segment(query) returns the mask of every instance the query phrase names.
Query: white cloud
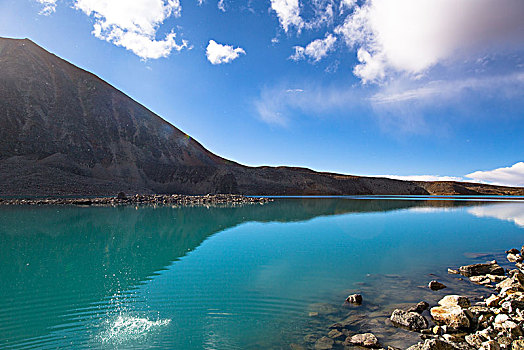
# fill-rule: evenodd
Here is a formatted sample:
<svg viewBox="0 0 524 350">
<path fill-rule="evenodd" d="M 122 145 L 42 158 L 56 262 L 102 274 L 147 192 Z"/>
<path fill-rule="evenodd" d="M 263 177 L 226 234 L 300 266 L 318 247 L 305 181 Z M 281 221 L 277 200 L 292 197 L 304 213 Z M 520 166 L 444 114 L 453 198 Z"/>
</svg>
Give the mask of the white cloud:
<svg viewBox="0 0 524 350">
<path fill-rule="evenodd" d="M 349 46 L 357 48 L 359 64 L 354 68 L 354 73 L 365 82 L 379 82 L 390 74 L 396 73 L 417 75 L 436 65 L 481 55 L 488 51 L 520 50 L 524 48 L 524 1 L 517 0 L 368 0 L 361 6 L 356 6 L 354 11 L 335 29 L 335 33 L 342 35 Z"/>
<path fill-rule="evenodd" d="M 372 177 L 382 177 L 399 180 L 410 181 L 464 181 L 464 179 L 460 177 L 449 176 L 431 175 L 369 175 Z"/>
<path fill-rule="evenodd" d="M 493 170 L 485 171 L 477 171 L 465 176 L 469 178 L 479 182 L 485 182 L 498 185 L 515 186 L 524 186 L 524 162 L 519 162 L 509 167 L 505 167 L 499 168 Z"/>
<path fill-rule="evenodd" d="M 179 0 L 136 0 L 132 1 L 122 0 L 74 0 L 74 7 L 95 19 L 93 33 L 96 37 L 127 49 L 144 59 L 155 59 L 168 56 L 174 50 L 179 51 L 188 47 L 187 41 L 183 40 L 179 43 L 175 40 L 176 34 L 172 31 L 166 35 L 163 40 L 157 40 L 156 35 L 160 25 L 169 17 L 179 17 L 181 13 L 181 6 Z"/>
<path fill-rule="evenodd" d="M 225 45 L 219 44 L 213 40 L 210 40 L 207 47 L 206 52 L 207 59 L 214 65 L 224 63 L 228 63 L 238 58 L 242 54 L 246 53 L 241 47 L 234 48 L 230 45 Z"/>
<path fill-rule="evenodd" d="M 289 58 L 296 61 L 303 59 L 307 56 L 309 58 L 313 60 L 313 62 L 317 62 L 326 56 L 330 50 L 332 50 L 337 39 L 333 34 L 327 34 L 324 39 L 317 39 L 311 42 L 305 47 L 295 46 L 295 53 Z"/>
<path fill-rule="evenodd" d="M 520 95 L 524 95 L 524 72 L 518 72 L 509 74 L 494 76 L 482 76 L 471 78 L 467 78 L 448 80 L 440 80 L 425 82 L 415 84 L 399 81 L 384 88 L 369 99 L 373 104 L 385 104 L 404 103 L 412 101 L 434 100 L 436 99 L 445 100 L 449 102 L 456 98 L 460 97 L 466 91 L 490 90 L 494 93 L 504 94 L 506 97 Z M 408 84 L 405 87 L 404 83 Z"/>
<path fill-rule="evenodd" d="M 300 9 L 299 0 L 271 0 L 271 9 L 275 11 L 278 17 L 280 23 L 285 32 L 288 32 L 289 28 L 292 26 L 296 27 L 299 32 L 304 26 L 304 22 L 300 15 Z"/>
<path fill-rule="evenodd" d="M 42 8 L 40 12 L 39 13 L 40 15 L 44 15 L 46 16 L 51 14 L 55 12 L 56 11 L 57 1 L 58 0 L 37 0 L 35 1 L 42 5 Z"/>
<path fill-rule="evenodd" d="M 524 203 L 506 203 L 502 204 L 497 204 L 486 206 L 481 206 L 472 208 L 468 210 L 469 213 L 477 217 L 491 217 L 503 220 L 512 222 L 519 226 L 524 227 Z"/>
</svg>

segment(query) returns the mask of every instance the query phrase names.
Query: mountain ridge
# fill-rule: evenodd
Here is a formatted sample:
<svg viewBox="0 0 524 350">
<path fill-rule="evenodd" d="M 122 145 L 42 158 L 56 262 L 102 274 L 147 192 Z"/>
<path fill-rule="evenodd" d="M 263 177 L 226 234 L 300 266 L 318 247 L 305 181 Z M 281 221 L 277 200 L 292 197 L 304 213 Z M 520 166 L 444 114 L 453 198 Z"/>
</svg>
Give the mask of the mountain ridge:
<svg viewBox="0 0 524 350">
<path fill-rule="evenodd" d="M 316 171 L 306 168 L 280 166 L 276 167 L 265 166 L 249 167 L 221 157 L 211 152 L 170 123 L 92 73 L 82 69 L 47 51 L 30 40 L 0 38 L 0 196 L 112 195 L 121 191 L 132 193 L 175 193 L 186 194 L 231 193 L 250 195 L 300 195 L 403 194 L 407 195 L 450 194 L 524 194 L 524 188 L 516 188 L 469 183 L 404 181 L 377 177 L 365 177 Z"/>
</svg>

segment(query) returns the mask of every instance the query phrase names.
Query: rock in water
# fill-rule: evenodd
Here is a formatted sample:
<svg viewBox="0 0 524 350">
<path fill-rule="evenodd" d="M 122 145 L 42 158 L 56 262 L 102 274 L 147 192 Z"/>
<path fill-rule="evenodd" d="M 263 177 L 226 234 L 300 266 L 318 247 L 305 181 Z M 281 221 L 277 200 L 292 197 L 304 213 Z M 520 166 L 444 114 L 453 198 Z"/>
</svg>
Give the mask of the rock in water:
<svg viewBox="0 0 524 350">
<path fill-rule="evenodd" d="M 491 274 L 492 275 L 504 275 L 505 272 L 503 268 L 498 265 L 495 261 L 488 263 L 475 264 L 463 266 L 459 267 L 459 273 L 467 277 L 483 275 Z"/>
<path fill-rule="evenodd" d="M 356 304 L 358 305 L 362 304 L 363 298 L 361 294 L 352 294 L 347 297 L 345 301 L 348 303 Z"/>
<path fill-rule="evenodd" d="M 435 291 L 440 290 L 448 287 L 445 286 L 445 285 L 435 280 L 431 280 L 433 281 L 429 282 L 428 286 L 431 290 Z"/>
<path fill-rule="evenodd" d="M 400 326 L 414 331 L 419 331 L 423 329 L 427 329 L 429 325 L 428 320 L 423 316 L 415 312 L 410 312 L 398 309 L 393 311 L 393 312 L 390 318 L 394 325 Z"/>
<path fill-rule="evenodd" d="M 428 302 L 422 301 L 411 307 L 407 310 L 405 311 L 410 312 L 414 312 L 421 313 L 427 309 L 429 308 L 429 304 L 427 303 Z"/>
<path fill-rule="evenodd" d="M 524 260 L 520 254 L 516 254 L 510 253 L 508 254 L 507 255 L 507 259 L 509 262 L 518 263 L 522 262 Z"/>
</svg>

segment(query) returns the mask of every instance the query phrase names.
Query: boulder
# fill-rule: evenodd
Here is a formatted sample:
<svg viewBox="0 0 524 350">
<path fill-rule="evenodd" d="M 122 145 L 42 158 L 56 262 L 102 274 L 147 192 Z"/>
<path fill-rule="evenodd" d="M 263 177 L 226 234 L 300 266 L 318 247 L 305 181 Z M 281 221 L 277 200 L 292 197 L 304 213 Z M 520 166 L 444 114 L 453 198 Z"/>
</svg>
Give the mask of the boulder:
<svg viewBox="0 0 524 350">
<path fill-rule="evenodd" d="M 127 195 L 123 192 L 119 192 L 116 197 L 117 199 L 121 200 L 125 200 L 127 199 Z"/>
<path fill-rule="evenodd" d="M 361 294 L 352 294 L 347 297 L 345 301 L 348 303 L 356 304 L 358 305 L 362 304 L 363 298 Z"/>
<path fill-rule="evenodd" d="M 424 343 L 421 348 L 423 350 L 453 350 L 457 349 L 454 345 L 449 342 L 443 340 L 437 339 L 426 339 Z"/>
<path fill-rule="evenodd" d="M 518 339 L 520 340 L 514 340 L 511 345 L 511 349 L 514 350 L 524 350 L 524 340 Z"/>
<path fill-rule="evenodd" d="M 357 334 L 347 338 L 345 342 L 345 345 L 353 345 L 362 346 L 370 348 L 373 348 L 378 347 L 378 340 L 373 333 L 364 333 L 362 334 Z"/>
<path fill-rule="evenodd" d="M 523 262 L 523 260 L 524 260 L 520 254 L 514 254 L 511 253 L 507 254 L 507 259 L 509 262 L 518 263 Z"/>
<path fill-rule="evenodd" d="M 510 289 L 514 291 L 524 291 L 524 274 L 519 271 L 514 273 L 513 274 L 512 276 L 507 278 L 496 285 L 496 288 L 500 290 L 510 290 Z"/>
<path fill-rule="evenodd" d="M 468 315 L 468 310 L 465 310 L 458 306 L 439 306 L 431 308 L 430 313 L 435 323 L 441 325 L 445 325 L 454 330 L 465 329 L 470 328 L 472 314 Z"/>
<path fill-rule="evenodd" d="M 507 251 L 504 252 L 507 254 L 520 254 L 520 251 L 518 249 L 514 248 L 511 249 Z"/>
<path fill-rule="evenodd" d="M 492 275 L 504 275 L 505 270 L 494 261 L 487 263 L 474 264 L 470 265 L 462 266 L 459 269 L 459 273 L 467 277 L 483 275 L 491 274 Z"/>
<path fill-rule="evenodd" d="M 435 280 L 431 280 L 433 281 L 429 282 L 428 286 L 431 290 L 435 291 L 440 290 L 445 288 L 447 287 L 443 284 Z"/>
<path fill-rule="evenodd" d="M 447 295 L 441 299 L 438 303 L 441 306 L 450 307 L 454 306 L 458 306 L 462 308 L 466 308 L 471 306 L 469 299 L 465 296 L 455 295 Z"/>
<path fill-rule="evenodd" d="M 428 320 L 423 316 L 416 312 L 411 312 L 397 309 L 392 312 L 390 319 L 394 325 L 399 326 L 415 331 L 419 331 L 423 329 L 427 329 L 429 325 Z"/>
<path fill-rule="evenodd" d="M 478 349 L 481 350 L 500 350 L 500 346 L 496 341 L 492 340 L 482 343 L 482 346 Z"/>
<path fill-rule="evenodd" d="M 477 276 L 473 276 L 469 277 L 469 280 L 474 283 L 484 285 L 489 284 L 491 283 L 491 279 L 485 275 L 481 275 Z"/>
<path fill-rule="evenodd" d="M 507 320 L 502 323 L 496 326 L 498 327 L 495 328 L 500 328 L 512 339 L 516 339 L 521 336 L 523 335 L 522 329 L 521 328 L 518 324 L 513 321 L 509 320 Z"/>
<path fill-rule="evenodd" d="M 465 340 L 468 344 L 476 349 L 480 348 L 485 340 L 483 337 L 478 334 L 474 333 L 476 334 L 470 334 L 465 336 Z"/>
</svg>

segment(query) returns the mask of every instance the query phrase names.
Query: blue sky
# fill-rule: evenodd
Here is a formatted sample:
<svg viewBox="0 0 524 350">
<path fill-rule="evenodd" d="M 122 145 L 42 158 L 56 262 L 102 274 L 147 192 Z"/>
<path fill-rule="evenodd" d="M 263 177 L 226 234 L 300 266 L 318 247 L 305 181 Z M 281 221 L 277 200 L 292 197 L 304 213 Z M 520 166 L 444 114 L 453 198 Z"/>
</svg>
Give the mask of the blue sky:
<svg viewBox="0 0 524 350">
<path fill-rule="evenodd" d="M 99 76 L 192 136 L 214 153 L 248 165 L 280 165 L 303 166 L 318 170 L 363 175 L 423 176 L 418 179 L 432 179 L 438 176 L 524 186 L 524 64 L 524 1 L 517 0 L 202 0 L 1 0 L 0 5 L 0 36 L 29 38 L 53 53 Z"/>
</svg>

